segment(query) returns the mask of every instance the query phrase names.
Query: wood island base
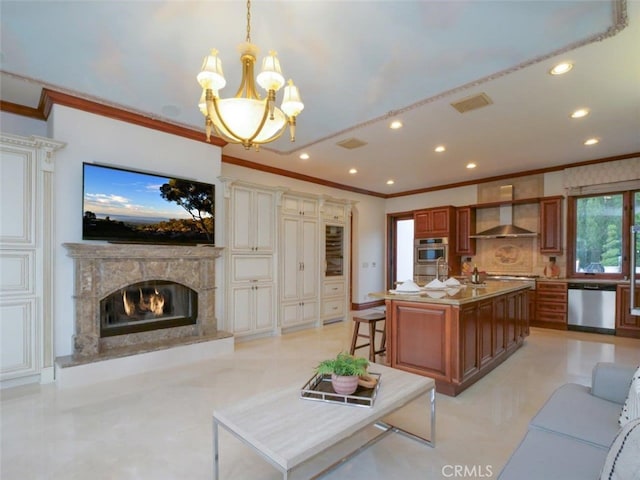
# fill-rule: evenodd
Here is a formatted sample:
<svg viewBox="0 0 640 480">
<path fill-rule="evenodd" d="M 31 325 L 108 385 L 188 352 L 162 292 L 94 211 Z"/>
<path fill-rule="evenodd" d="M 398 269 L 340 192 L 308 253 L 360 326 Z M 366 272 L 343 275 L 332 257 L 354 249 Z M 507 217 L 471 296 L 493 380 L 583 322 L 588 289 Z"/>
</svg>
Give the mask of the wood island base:
<svg viewBox="0 0 640 480">
<path fill-rule="evenodd" d="M 391 367 L 430 377 L 435 380 L 437 392 L 451 396 L 456 396 L 499 365 L 521 347 L 529 333 L 527 285 L 505 287 L 500 284 L 491 286 L 483 292 L 465 292 L 457 297 L 434 300 L 421 296 L 417 297 L 384 295 L 387 313 L 387 357 Z"/>
</svg>

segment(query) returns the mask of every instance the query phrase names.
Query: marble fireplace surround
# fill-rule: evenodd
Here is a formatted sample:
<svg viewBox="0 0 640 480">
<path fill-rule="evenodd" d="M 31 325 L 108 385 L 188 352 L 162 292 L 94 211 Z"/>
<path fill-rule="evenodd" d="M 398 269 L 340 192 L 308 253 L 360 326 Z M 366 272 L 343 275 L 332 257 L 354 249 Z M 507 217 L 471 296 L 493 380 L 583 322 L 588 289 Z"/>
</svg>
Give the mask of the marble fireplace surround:
<svg viewBox="0 0 640 480">
<path fill-rule="evenodd" d="M 215 260 L 221 256 L 222 248 L 206 246 L 175 246 L 128 244 L 65 243 L 63 245 L 74 260 L 75 277 L 74 282 L 75 322 L 72 361 L 84 363 L 107 357 L 147 352 L 154 349 L 154 345 L 161 347 L 171 344 L 183 344 L 227 335 L 223 332 L 218 332 L 215 314 Z M 198 316 L 196 324 L 100 338 L 100 300 L 112 293 L 131 284 L 149 280 L 166 280 L 183 284 L 196 291 L 198 295 Z"/>
</svg>

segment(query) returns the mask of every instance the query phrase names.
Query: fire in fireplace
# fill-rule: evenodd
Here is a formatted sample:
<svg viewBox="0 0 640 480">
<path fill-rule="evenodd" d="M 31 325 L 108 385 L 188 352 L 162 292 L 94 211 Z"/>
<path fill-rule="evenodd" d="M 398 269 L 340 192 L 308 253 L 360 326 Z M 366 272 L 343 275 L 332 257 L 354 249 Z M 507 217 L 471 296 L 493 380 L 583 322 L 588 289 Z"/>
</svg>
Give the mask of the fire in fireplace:
<svg viewBox="0 0 640 480">
<path fill-rule="evenodd" d="M 136 283 L 112 293 L 100 301 L 100 336 L 104 337 L 196 324 L 197 318 L 197 292 L 179 283 L 161 280 L 155 280 Z"/>
</svg>

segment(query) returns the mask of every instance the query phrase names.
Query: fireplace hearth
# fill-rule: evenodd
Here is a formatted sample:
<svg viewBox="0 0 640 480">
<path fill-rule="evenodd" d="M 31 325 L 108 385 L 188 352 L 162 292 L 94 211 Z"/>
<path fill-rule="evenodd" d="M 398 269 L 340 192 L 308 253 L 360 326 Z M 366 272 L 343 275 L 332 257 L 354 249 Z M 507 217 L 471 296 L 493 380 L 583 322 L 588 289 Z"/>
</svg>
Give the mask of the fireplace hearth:
<svg viewBox="0 0 640 480">
<path fill-rule="evenodd" d="M 215 261 L 221 254 L 222 248 L 206 246 L 169 246 L 161 245 L 65 243 L 68 255 L 74 259 L 75 273 L 74 289 L 75 311 L 75 326 L 72 357 L 77 361 L 89 361 L 125 350 L 130 354 L 138 348 L 141 353 L 149 350 L 154 344 L 161 345 L 182 340 L 187 343 L 218 334 L 215 313 Z"/>
</svg>

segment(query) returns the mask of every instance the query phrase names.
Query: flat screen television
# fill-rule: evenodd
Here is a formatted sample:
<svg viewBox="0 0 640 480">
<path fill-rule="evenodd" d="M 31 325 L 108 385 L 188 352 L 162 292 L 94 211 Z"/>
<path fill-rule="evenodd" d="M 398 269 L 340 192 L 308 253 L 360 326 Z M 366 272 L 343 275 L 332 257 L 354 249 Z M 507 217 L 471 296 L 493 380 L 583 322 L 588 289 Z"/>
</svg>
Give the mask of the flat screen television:
<svg viewBox="0 0 640 480">
<path fill-rule="evenodd" d="M 171 176 L 167 176 L 83 162 L 83 240 L 105 240 L 113 242 L 189 245 L 215 244 L 214 214 L 215 210 L 215 185 Z"/>
</svg>

